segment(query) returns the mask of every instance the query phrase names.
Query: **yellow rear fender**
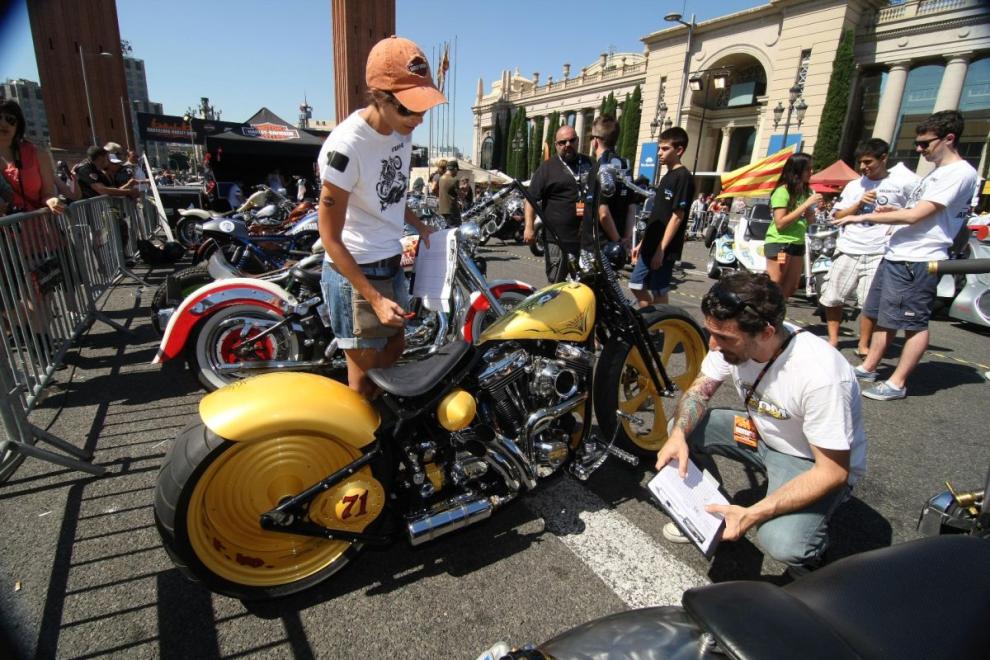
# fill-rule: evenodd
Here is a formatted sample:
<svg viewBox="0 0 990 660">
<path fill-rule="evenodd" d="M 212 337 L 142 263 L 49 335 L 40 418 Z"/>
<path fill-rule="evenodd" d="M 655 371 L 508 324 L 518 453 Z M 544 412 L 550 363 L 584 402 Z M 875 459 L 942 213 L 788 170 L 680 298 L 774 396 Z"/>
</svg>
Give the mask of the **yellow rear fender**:
<svg viewBox="0 0 990 660">
<path fill-rule="evenodd" d="M 199 412 L 204 424 L 212 431 L 225 439 L 237 442 L 252 442 L 290 433 L 308 432 L 332 437 L 359 449 L 373 442 L 380 420 L 379 413 L 366 399 L 341 383 L 315 374 L 299 373 L 270 373 L 235 382 L 208 395 L 200 402 Z"/>
</svg>

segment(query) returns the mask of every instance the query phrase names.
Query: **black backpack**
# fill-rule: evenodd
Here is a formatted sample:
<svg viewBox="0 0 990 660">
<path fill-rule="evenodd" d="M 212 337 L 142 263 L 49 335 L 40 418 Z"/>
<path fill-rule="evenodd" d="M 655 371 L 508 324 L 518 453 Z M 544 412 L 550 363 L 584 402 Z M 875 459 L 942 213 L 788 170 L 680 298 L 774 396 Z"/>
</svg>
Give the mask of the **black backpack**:
<svg viewBox="0 0 990 660">
<path fill-rule="evenodd" d="M 147 264 L 153 266 L 171 265 L 181 259 L 185 252 L 185 248 L 179 243 L 175 241 L 171 241 L 163 242 L 157 239 L 147 240 L 141 239 L 137 241 L 137 248 L 142 260 Z"/>
</svg>

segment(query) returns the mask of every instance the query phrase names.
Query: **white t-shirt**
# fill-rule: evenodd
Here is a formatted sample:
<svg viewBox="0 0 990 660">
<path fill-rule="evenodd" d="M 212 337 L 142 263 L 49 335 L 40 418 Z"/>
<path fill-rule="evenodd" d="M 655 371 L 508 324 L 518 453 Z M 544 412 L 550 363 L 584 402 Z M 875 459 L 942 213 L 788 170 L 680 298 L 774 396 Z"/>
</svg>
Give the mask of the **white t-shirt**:
<svg viewBox="0 0 990 660">
<path fill-rule="evenodd" d="M 349 116 L 334 129 L 321 148 L 318 159 L 322 179 L 350 193 L 342 237 L 343 242 L 358 264 L 369 263 L 401 254 L 402 249 L 400 241 L 403 231 L 411 152 L 411 137 L 398 134 L 382 135 L 368 124 L 358 110 Z"/>
<path fill-rule="evenodd" d="M 920 201 L 929 201 L 941 205 L 943 209 L 914 224 L 903 226 L 891 235 L 885 257 L 889 261 L 924 262 L 948 258 L 948 249 L 968 216 L 971 202 L 978 177 L 975 169 L 965 159 L 936 168 L 924 178 L 908 201 L 907 208 L 913 207 Z"/>
<path fill-rule="evenodd" d="M 770 367 L 751 400 L 749 411 L 761 436 L 768 447 L 785 454 L 810 459 L 814 458 L 810 445 L 826 449 L 851 451 L 849 485 L 855 484 L 866 472 L 866 442 L 861 409 L 861 393 L 852 367 L 838 351 L 810 332 L 799 332 Z M 702 363 L 701 372 L 707 377 L 723 382 L 730 377 L 743 401 L 765 364 L 751 360 L 738 366 L 730 365 L 719 351 L 710 351 Z M 794 326 L 784 324 L 791 333 L 797 330 Z"/>
<path fill-rule="evenodd" d="M 895 206 L 903 209 L 911 195 L 920 183 L 920 177 L 899 163 L 889 170 L 886 177 L 880 180 L 873 180 L 864 176 L 847 184 L 833 207 L 836 212 L 854 206 L 868 191 L 875 190 L 877 194 L 876 206 Z M 836 248 L 842 253 L 850 255 L 863 255 L 884 254 L 889 236 L 898 225 L 893 225 L 874 223 L 858 223 L 842 226 Z M 873 209 L 861 209 L 859 213 L 870 213 Z"/>
</svg>

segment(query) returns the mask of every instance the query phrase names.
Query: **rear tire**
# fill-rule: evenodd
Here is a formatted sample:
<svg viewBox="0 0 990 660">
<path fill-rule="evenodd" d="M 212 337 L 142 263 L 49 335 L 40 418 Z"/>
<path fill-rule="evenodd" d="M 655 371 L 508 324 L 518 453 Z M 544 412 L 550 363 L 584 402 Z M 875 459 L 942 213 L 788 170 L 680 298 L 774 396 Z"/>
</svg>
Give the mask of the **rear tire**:
<svg viewBox="0 0 990 660">
<path fill-rule="evenodd" d="M 158 313 L 162 309 L 179 302 L 198 289 L 213 281 L 213 277 L 209 274 L 207 266 L 201 265 L 180 270 L 170 276 L 177 282 L 181 297 L 179 301 L 171 301 L 167 299 L 167 283 L 163 282 L 156 290 L 151 303 L 151 318 L 154 329 L 160 335 L 164 334 L 164 329 L 161 325 Z"/>
<path fill-rule="evenodd" d="M 530 251 L 534 256 L 543 257 L 546 250 L 546 233 L 543 227 L 536 228 L 536 234 L 534 242 L 530 244 Z"/>
<path fill-rule="evenodd" d="M 628 451 L 644 457 L 655 455 L 667 440 L 668 421 L 673 418 L 677 397 L 666 398 L 657 393 L 638 349 L 620 341 L 614 341 L 606 344 L 599 360 L 594 386 L 595 417 L 604 437 L 610 440 L 618 422 L 616 409 L 635 416 L 645 422 L 644 426 L 636 427 L 624 419 L 616 443 Z M 679 392 L 685 392 L 699 373 L 706 351 L 707 341 L 703 330 L 689 314 L 677 307 L 666 305 L 659 305 L 641 311 L 653 342 L 668 374 Z"/>
<path fill-rule="evenodd" d="M 269 599 L 295 593 L 324 581 L 345 566 L 361 548 L 360 544 L 262 530 L 259 515 L 343 467 L 360 455 L 360 451 L 342 441 L 297 431 L 255 442 L 228 442 L 199 423 L 184 430 L 177 438 L 158 475 L 154 501 L 154 517 L 164 548 L 183 575 L 217 593 L 245 600 Z M 373 533 L 384 519 L 387 460 L 377 460 L 311 503 L 309 520 L 328 527 Z M 376 516 L 362 528 L 346 526 L 335 519 L 335 505 L 343 494 L 340 489 L 357 486 L 356 481 L 371 485 L 368 512 Z"/>
<path fill-rule="evenodd" d="M 247 357 L 238 355 L 234 352 L 237 346 L 243 339 L 240 334 L 247 331 L 249 339 L 284 318 L 270 310 L 251 305 L 241 304 L 221 309 L 201 322 L 186 350 L 187 362 L 200 383 L 209 392 L 241 379 L 237 376 L 219 373 L 218 367 L 223 364 L 264 360 L 298 360 L 300 356 L 300 347 L 298 338 L 290 328 L 285 326 L 263 339 L 253 355 Z"/>
</svg>

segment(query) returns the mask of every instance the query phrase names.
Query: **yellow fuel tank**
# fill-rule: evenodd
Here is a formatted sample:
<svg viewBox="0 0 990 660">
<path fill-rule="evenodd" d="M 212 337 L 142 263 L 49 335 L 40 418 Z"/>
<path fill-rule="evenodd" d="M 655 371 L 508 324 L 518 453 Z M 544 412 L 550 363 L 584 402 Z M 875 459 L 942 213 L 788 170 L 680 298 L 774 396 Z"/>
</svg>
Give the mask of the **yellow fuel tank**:
<svg viewBox="0 0 990 660">
<path fill-rule="evenodd" d="M 586 285 L 575 282 L 562 282 L 547 287 L 533 294 L 510 312 L 490 326 L 481 334 L 478 344 L 499 340 L 525 340 L 584 341 L 594 328 L 596 307 L 594 291 Z"/>
</svg>

